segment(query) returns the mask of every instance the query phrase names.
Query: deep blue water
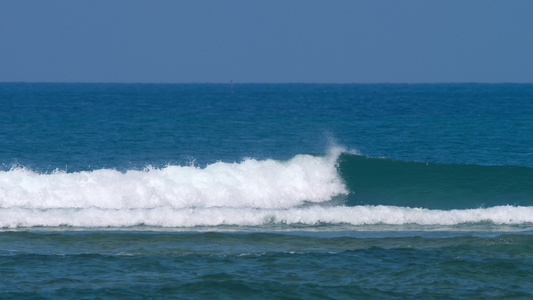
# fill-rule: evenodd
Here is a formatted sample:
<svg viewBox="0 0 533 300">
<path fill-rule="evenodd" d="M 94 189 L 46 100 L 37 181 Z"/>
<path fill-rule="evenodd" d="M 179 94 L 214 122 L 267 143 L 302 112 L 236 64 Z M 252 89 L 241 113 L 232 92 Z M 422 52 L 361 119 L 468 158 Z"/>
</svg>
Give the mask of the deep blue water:
<svg viewBox="0 0 533 300">
<path fill-rule="evenodd" d="M 0 85 L 0 274 L 0 298 L 315 298 L 530 298 L 533 294 L 533 84 L 317 85 L 313 84 L 53 84 L 4 83 Z"/>
<path fill-rule="evenodd" d="M 532 141 L 533 85 L 519 84 L 367 85 L 246 84 L 234 86 L 232 94 L 230 85 L 90 84 L 13 84 L 1 85 L 2 109 L 1 113 L 2 163 L 9 168 L 14 163 L 40 170 L 55 168 L 77 170 L 107 167 L 118 168 L 143 167 L 148 164 L 182 163 L 194 159 L 203 164 L 218 161 L 240 161 L 243 157 L 287 159 L 302 153 L 324 153 L 332 142 L 356 150 L 367 156 L 394 158 L 399 160 L 465 164 L 533 166 Z"/>
</svg>

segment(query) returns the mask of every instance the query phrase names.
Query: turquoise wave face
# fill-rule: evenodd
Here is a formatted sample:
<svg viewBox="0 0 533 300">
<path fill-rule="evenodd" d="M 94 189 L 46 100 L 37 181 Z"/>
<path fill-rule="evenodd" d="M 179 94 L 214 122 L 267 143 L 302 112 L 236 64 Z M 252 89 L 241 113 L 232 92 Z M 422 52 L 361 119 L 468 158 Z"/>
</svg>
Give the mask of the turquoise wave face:
<svg viewBox="0 0 533 300">
<path fill-rule="evenodd" d="M 374 158 L 344 153 L 338 158 L 338 168 L 350 192 L 347 204 L 351 206 L 358 205 L 386 205 L 416 207 L 435 209 L 465 209 L 506 205 L 527 206 L 533 205 L 533 168 L 508 166 L 492 166 L 441 164 L 402 161 L 390 159 Z"/>
</svg>

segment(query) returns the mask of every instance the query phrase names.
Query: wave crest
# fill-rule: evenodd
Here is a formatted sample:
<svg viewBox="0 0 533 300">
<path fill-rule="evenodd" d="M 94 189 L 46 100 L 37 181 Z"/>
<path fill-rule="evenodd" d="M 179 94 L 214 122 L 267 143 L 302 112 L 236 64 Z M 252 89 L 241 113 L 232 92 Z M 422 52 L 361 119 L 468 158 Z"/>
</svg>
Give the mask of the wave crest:
<svg viewBox="0 0 533 300">
<path fill-rule="evenodd" d="M 29 209 L 74 208 L 128 209 L 165 207 L 180 208 L 232 207 L 265 208 L 269 209 L 294 207 L 307 202 L 325 202 L 337 195 L 348 193 L 335 167 L 335 163 L 338 153 L 325 156 L 298 155 L 287 161 L 245 159 L 239 163 L 230 163 L 218 162 L 202 168 L 193 166 L 169 166 L 160 169 L 150 168 L 143 171 L 131 170 L 124 173 L 115 170 L 105 169 L 72 173 L 56 172 L 49 174 L 40 174 L 29 170 L 21 169 L 0 172 L 0 208 L 25 208 Z"/>
</svg>

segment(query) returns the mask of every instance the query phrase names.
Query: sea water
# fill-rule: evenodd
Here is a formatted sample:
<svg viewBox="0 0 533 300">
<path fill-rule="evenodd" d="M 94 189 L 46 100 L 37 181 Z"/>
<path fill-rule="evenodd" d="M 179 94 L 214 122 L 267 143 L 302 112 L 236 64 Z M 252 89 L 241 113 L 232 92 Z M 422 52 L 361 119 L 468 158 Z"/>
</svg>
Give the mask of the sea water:
<svg viewBox="0 0 533 300">
<path fill-rule="evenodd" d="M 384 84 L 368 85 L 346 84 L 73 84 L 1 83 L 0 88 L 0 298 L 76 299 L 81 298 L 147 299 L 248 298 L 269 299 L 436 298 L 533 298 L 533 84 Z"/>
</svg>

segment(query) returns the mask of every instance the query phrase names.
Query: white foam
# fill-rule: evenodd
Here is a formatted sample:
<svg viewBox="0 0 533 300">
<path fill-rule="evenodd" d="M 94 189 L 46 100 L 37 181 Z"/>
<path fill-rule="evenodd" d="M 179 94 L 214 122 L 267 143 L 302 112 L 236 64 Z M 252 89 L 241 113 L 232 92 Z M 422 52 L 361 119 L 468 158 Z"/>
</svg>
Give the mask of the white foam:
<svg viewBox="0 0 533 300">
<path fill-rule="evenodd" d="M 131 170 L 124 173 L 115 170 L 105 169 L 77 173 L 55 172 L 51 174 L 41 174 L 25 169 L 16 169 L 0 172 L 0 208 L 49 209 L 72 208 L 125 209 L 143 209 L 164 207 L 175 208 L 206 208 L 210 207 L 257 208 L 286 208 L 298 206 L 306 202 L 324 202 L 339 194 L 346 194 L 347 191 L 335 167 L 335 162 L 339 152 L 322 157 L 307 155 L 298 155 L 288 161 L 263 160 L 247 159 L 239 163 L 228 163 L 218 162 L 203 168 L 192 166 L 169 166 L 159 169 L 152 168 L 142 171 Z"/>
<path fill-rule="evenodd" d="M 304 208 L 272 209 L 221 207 L 199 208 L 180 208 L 161 207 L 150 209 L 122 209 L 82 208 L 36 209 L 14 208 L 0 209 L 0 228 L 8 228 L 42 226 L 49 227 L 65 226 L 82 227 L 127 227 L 141 225 L 163 227 L 186 227 L 227 225 L 250 226 L 258 226 L 268 224 L 304 224 L 309 225 L 324 224 L 340 224 L 363 225 L 385 224 L 394 225 L 414 224 L 425 225 L 453 225 L 467 223 L 490 222 L 494 224 L 516 224 L 533 223 L 533 207 L 502 206 L 487 208 L 445 211 L 388 206 L 360 206 L 352 207 L 340 206 L 332 207 L 313 206 Z"/>
</svg>

